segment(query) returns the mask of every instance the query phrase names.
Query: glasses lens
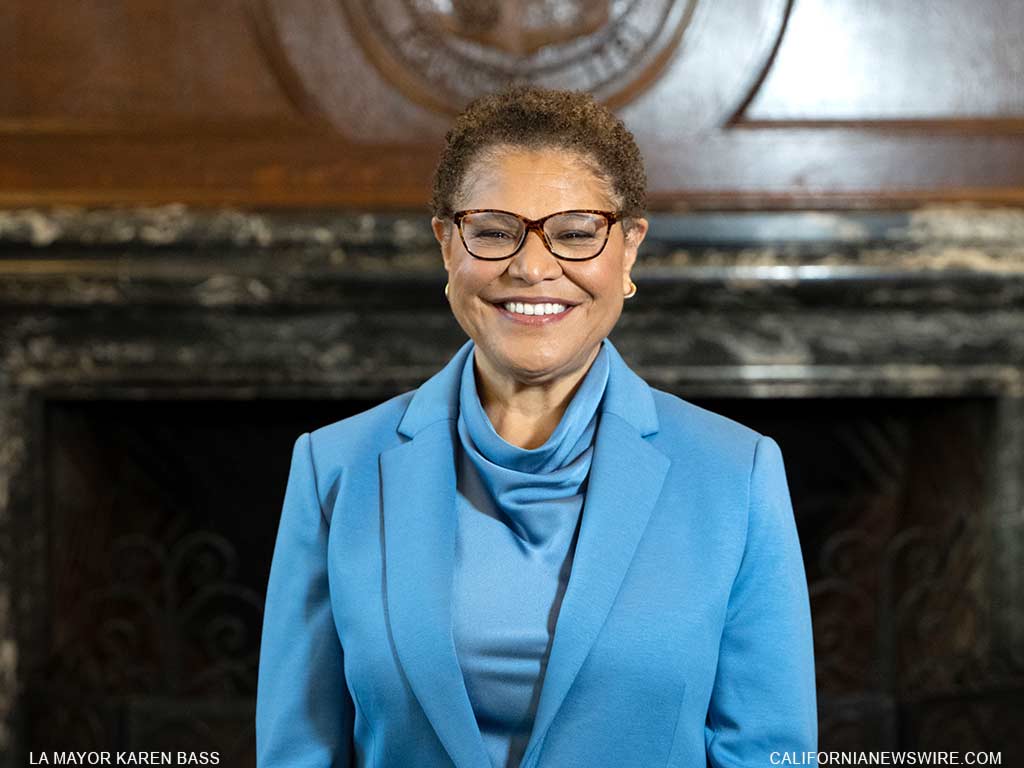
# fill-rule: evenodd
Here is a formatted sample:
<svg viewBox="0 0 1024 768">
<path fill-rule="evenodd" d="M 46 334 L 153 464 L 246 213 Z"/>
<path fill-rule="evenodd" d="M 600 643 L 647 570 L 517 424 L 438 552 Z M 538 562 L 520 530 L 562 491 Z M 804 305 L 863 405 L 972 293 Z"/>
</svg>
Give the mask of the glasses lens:
<svg viewBox="0 0 1024 768">
<path fill-rule="evenodd" d="M 601 214 L 578 211 L 567 211 L 546 219 L 544 231 L 553 253 L 558 257 L 571 260 L 593 258 L 602 250 L 607 239 L 610 225 L 608 218 Z M 500 212 L 484 211 L 465 214 L 462 219 L 462 233 L 465 244 L 470 253 L 480 258 L 497 259 L 509 257 L 517 250 L 524 235 L 525 224 L 515 216 Z"/>
<path fill-rule="evenodd" d="M 596 255 L 603 247 L 608 235 L 609 223 L 604 215 L 582 212 L 565 212 L 547 220 L 544 229 L 554 253 L 558 256 L 568 259 L 588 259 Z"/>
<path fill-rule="evenodd" d="M 507 214 L 492 212 L 480 212 L 465 215 L 462 220 L 462 231 L 467 249 L 474 255 L 484 258 L 503 258 L 512 254 L 517 247 L 522 236 L 524 225 L 520 220 Z"/>
</svg>

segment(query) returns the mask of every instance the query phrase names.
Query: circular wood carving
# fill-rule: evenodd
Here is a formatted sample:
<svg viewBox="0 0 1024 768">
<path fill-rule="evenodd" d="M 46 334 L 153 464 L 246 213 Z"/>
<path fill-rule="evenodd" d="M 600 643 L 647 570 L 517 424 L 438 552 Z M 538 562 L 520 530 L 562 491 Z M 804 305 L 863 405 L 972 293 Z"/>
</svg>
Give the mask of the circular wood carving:
<svg viewBox="0 0 1024 768">
<path fill-rule="evenodd" d="M 720 132 L 756 91 L 781 37 L 790 0 L 397 0 L 252 0 L 253 19 L 259 42 L 282 89 L 301 114 L 327 124 L 354 143 L 378 146 L 423 146 L 434 152 L 456 114 L 473 98 L 510 81 L 590 91 L 602 102 L 616 109 L 642 142 L 672 151 L 682 136 Z M 389 179 L 378 179 L 371 161 L 366 176 L 352 177 L 351 184 L 387 186 Z"/>
<path fill-rule="evenodd" d="M 384 0 L 339 0 L 351 25 L 352 32 L 380 72 L 412 100 L 440 112 L 456 113 L 475 97 L 512 82 L 533 82 L 548 87 L 587 90 L 611 106 L 628 101 L 656 76 L 680 41 L 696 0 L 626 0 Z"/>
</svg>

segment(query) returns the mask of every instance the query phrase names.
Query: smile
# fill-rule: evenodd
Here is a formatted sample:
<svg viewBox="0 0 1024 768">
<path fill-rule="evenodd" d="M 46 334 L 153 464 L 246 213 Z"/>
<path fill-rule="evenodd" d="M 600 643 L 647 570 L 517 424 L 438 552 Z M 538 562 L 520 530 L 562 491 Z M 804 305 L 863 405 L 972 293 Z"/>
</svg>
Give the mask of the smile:
<svg viewBox="0 0 1024 768">
<path fill-rule="evenodd" d="M 509 302 L 502 304 L 493 304 L 504 316 L 516 322 L 533 325 L 555 322 L 569 315 L 574 306 L 554 303 L 541 303 L 533 304 L 517 302 Z"/>
</svg>

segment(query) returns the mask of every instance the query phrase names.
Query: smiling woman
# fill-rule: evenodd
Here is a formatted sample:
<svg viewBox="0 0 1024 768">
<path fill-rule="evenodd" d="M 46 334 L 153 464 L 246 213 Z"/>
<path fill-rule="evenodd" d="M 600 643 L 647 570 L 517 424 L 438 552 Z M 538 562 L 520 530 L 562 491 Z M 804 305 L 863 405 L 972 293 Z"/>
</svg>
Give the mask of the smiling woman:
<svg viewBox="0 0 1024 768">
<path fill-rule="evenodd" d="M 466 165 L 466 182 L 456 198 L 459 209 L 448 218 L 435 217 L 432 222 L 449 276 L 448 296 L 455 318 L 476 344 L 476 363 L 482 371 L 482 399 L 490 420 L 502 438 L 525 449 L 542 445 L 553 432 L 574 391 L 621 314 L 624 298 L 631 290 L 630 272 L 647 229 L 647 219 L 633 218 L 628 236 L 617 219 L 622 207 L 621 196 L 591 170 L 593 162 L 575 152 L 555 147 L 531 148 L 502 145 L 489 147 Z M 549 314 L 547 305 L 560 305 L 563 311 Z"/>
<path fill-rule="evenodd" d="M 773 438 L 644 383 L 607 338 L 636 287 L 630 276 L 647 231 L 643 162 L 632 136 L 619 119 L 585 93 L 515 85 L 473 102 L 450 129 L 435 177 L 431 223 L 449 279 L 444 294 L 468 339 L 445 367 L 419 387 L 355 416 L 298 436 L 269 580 L 260 661 L 256 725 L 258 766 L 455 766 L 752 768 L 769 764 L 771 753 L 813 753 L 817 747 L 816 695 L 808 593 L 781 451 Z"/>
</svg>

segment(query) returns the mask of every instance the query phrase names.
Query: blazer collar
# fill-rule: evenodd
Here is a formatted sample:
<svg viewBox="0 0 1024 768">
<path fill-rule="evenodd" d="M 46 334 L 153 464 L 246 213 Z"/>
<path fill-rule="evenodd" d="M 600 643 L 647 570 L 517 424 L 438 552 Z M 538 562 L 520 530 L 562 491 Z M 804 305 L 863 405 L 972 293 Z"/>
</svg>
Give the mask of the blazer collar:
<svg viewBox="0 0 1024 768">
<path fill-rule="evenodd" d="M 466 341 L 445 366 L 421 385 L 415 392 L 397 428 L 401 434 L 411 438 L 425 427 L 438 420 L 458 417 L 459 380 L 466 357 L 474 352 L 474 343 L 471 339 Z M 658 432 L 658 418 L 649 385 L 627 365 L 610 339 L 606 338 L 602 342 L 607 348 L 609 360 L 609 377 L 601 408 L 602 412 L 614 413 L 635 427 L 642 437 Z"/>
<path fill-rule="evenodd" d="M 388 620 L 396 652 L 411 688 L 449 755 L 458 768 L 473 768 L 491 763 L 474 715 L 458 660 L 452 630 L 451 597 L 457 519 L 455 455 L 459 373 L 473 346 L 471 340 L 462 346 L 449 363 L 416 391 L 397 429 L 411 440 L 385 450 L 380 457 L 384 525 L 385 587 Z M 607 338 L 610 366 L 573 564 L 559 613 L 532 732 L 521 766 L 536 768 L 543 741 L 614 603 L 660 492 L 671 460 L 644 438 L 659 429 L 651 388 L 628 367 Z"/>
</svg>

